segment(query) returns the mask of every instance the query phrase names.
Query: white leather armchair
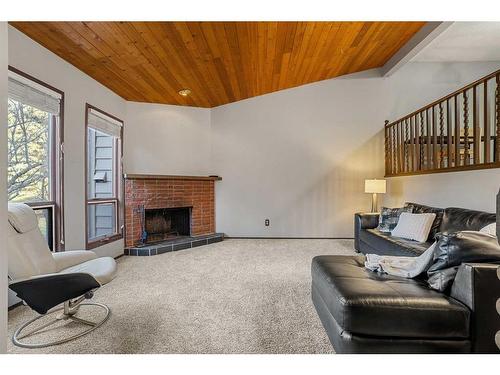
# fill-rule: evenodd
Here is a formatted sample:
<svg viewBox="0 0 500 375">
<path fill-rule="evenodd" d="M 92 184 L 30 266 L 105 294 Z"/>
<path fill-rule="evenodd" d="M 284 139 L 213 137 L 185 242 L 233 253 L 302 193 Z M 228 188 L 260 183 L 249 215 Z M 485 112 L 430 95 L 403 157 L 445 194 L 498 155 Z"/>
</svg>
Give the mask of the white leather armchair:
<svg viewBox="0 0 500 375">
<path fill-rule="evenodd" d="M 8 210 L 9 229 L 8 234 L 8 262 L 9 288 L 15 292 L 23 301 L 40 315 L 27 322 L 17 329 L 12 338 L 14 345 L 30 348 L 44 347 L 63 343 L 80 337 L 96 329 L 108 319 L 110 314 L 109 308 L 104 304 L 83 301 L 92 298 L 94 291 L 112 280 L 116 273 L 116 261 L 110 257 L 98 257 L 93 251 L 71 251 L 56 253 L 50 251 L 39 229 L 35 212 L 29 206 L 19 203 L 9 203 Z M 22 342 L 23 338 L 35 335 L 51 324 L 66 319 L 86 325 L 90 328 L 76 334 L 55 341 L 42 343 Z M 105 313 L 104 317 L 96 322 L 77 317 L 78 309 L 82 305 L 104 309 Z M 24 330 L 37 320 L 62 310 L 55 318 L 31 331 L 23 334 Z M 53 310 L 62 303 L 63 306 Z"/>
</svg>

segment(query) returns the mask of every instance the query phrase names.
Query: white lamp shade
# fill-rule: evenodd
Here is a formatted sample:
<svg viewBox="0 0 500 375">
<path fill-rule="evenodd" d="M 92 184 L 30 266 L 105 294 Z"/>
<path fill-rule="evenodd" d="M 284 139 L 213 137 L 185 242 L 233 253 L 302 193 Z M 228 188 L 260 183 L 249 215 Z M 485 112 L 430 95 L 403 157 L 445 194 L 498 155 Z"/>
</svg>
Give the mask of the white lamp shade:
<svg viewBox="0 0 500 375">
<path fill-rule="evenodd" d="M 373 180 L 365 180 L 365 193 L 382 193 L 382 194 L 386 193 L 386 180 L 384 180 L 380 179 L 380 180 L 375 179 Z"/>
</svg>

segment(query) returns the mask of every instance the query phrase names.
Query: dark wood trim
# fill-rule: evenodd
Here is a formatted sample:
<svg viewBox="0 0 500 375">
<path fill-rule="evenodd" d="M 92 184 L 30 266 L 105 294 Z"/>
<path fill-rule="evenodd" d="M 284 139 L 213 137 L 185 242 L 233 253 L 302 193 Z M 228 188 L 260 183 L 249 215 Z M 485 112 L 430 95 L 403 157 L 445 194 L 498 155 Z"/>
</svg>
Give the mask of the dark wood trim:
<svg viewBox="0 0 500 375">
<path fill-rule="evenodd" d="M 174 179 L 181 180 L 200 180 L 219 181 L 223 178 L 219 176 L 196 176 L 174 175 L 161 175 L 139 174 L 124 174 L 124 178 L 127 179 L 165 179 L 170 180 Z"/>
<path fill-rule="evenodd" d="M 113 115 L 98 108 L 88 103 L 86 103 L 87 109 L 92 109 L 104 115 L 113 119 L 114 120 L 122 123 L 122 127 L 123 127 L 124 121 Z"/>
<path fill-rule="evenodd" d="M 61 95 L 60 104 L 59 118 L 55 126 L 53 137 L 54 146 L 50 158 L 52 169 L 52 189 L 51 193 L 54 206 L 54 236 L 55 238 L 54 251 L 65 251 L 64 193 L 64 128 L 65 92 L 11 65 L 8 65 L 8 70 L 35 83 Z"/>
<path fill-rule="evenodd" d="M 63 96 L 64 96 L 64 92 L 61 90 L 25 72 L 11 65 L 8 65 L 8 70 L 19 75 L 32 81 L 53 91 Z"/>
<path fill-rule="evenodd" d="M 88 241 L 88 237 L 87 236 L 87 241 L 86 250 L 91 250 L 101 246 L 114 242 L 123 238 L 123 236 L 120 232 L 111 236 L 96 240 L 92 241 Z"/>
<path fill-rule="evenodd" d="M 117 198 L 94 198 L 92 199 L 88 199 L 88 204 L 99 204 L 112 203 L 116 204 L 119 203 L 119 199 Z"/>
<path fill-rule="evenodd" d="M 500 162 L 493 162 L 491 163 L 486 163 L 474 165 L 468 164 L 470 165 L 463 165 L 455 167 L 435 169 L 429 170 L 424 170 L 406 173 L 388 174 L 385 175 L 386 178 L 393 177 L 406 176 L 427 174 L 440 173 L 455 172 L 459 172 L 473 170 L 489 169 L 496 168 L 500 168 Z"/>
<path fill-rule="evenodd" d="M 124 192 L 123 169 L 122 161 L 123 153 L 123 133 L 124 121 L 115 116 L 108 113 L 86 102 L 85 107 L 84 153 L 85 199 L 84 213 L 85 211 L 85 249 L 90 250 L 111 243 L 124 238 L 124 227 L 123 223 L 124 213 Z M 120 138 L 113 146 L 116 172 L 114 178 L 113 192 L 115 193 L 115 198 L 107 199 L 96 198 L 88 200 L 88 152 L 87 148 L 88 138 L 88 114 L 90 109 L 94 110 L 122 123 L 120 134 Z M 116 212 L 115 223 L 117 232 L 110 236 L 89 241 L 88 234 L 88 206 L 89 202 L 101 202 L 116 201 Z M 120 150 L 121 155 L 118 155 L 118 150 Z"/>
</svg>

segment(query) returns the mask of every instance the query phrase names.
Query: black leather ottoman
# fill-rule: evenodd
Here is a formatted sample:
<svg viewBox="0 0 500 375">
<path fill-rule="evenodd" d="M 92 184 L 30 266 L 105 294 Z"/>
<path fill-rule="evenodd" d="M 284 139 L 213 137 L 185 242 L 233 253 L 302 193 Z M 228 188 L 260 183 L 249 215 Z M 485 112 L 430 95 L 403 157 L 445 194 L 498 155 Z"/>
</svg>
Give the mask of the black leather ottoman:
<svg viewBox="0 0 500 375">
<path fill-rule="evenodd" d="M 431 290 L 422 281 L 382 275 L 364 269 L 364 256 L 316 256 L 312 262 L 312 299 L 320 318 L 332 344 L 337 353 L 459 353 L 471 351 L 470 330 L 470 310 L 462 303 L 444 294 Z"/>
</svg>

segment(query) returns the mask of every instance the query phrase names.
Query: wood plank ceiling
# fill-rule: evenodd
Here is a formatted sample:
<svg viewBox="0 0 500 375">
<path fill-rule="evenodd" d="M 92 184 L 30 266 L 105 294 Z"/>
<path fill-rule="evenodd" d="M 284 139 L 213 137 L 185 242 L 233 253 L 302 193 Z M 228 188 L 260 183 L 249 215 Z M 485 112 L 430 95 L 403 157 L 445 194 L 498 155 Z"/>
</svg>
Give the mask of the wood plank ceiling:
<svg viewBox="0 0 500 375">
<path fill-rule="evenodd" d="M 11 25 L 95 79 L 125 99 L 132 101 L 183 105 L 203 107 L 212 107 L 288 88 L 382 66 L 423 26 L 426 22 L 11 22 Z M 186 97 L 179 95 L 178 90 L 189 88 L 192 93 Z"/>
</svg>

